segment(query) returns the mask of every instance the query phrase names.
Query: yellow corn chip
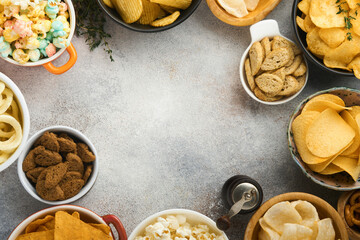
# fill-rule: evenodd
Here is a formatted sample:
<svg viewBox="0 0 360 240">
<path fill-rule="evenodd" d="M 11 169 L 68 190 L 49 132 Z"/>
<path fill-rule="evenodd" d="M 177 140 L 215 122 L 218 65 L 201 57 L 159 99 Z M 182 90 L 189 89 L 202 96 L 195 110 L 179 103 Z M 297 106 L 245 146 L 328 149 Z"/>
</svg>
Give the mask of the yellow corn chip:
<svg viewBox="0 0 360 240">
<path fill-rule="evenodd" d="M 43 231 L 47 231 L 51 229 L 49 229 L 44 225 L 40 225 L 37 229 L 36 231 L 38 232 Z"/>
<path fill-rule="evenodd" d="M 95 228 L 100 230 L 106 234 L 107 235 L 109 235 L 111 231 L 110 227 L 107 225 L 103 224 L 99 224 L 89 223 L 89 225 Z"/>
<path fill-rule="evenodd" d="M 80 214 L 79 213 L 75 211 L 75 212 L 72 213 L 72 216 L 78 219 L 80 219 Z"/>
<path fill-rule="evenodd" d="M 16 238 L 16 240 L 54 240 L 54 230 L 48 230 L 50 231 L 33 232 L 21 235 Z"/>
<path fill-rule="evenodd" d="M 169 25 L 176 21 L 176 20 L 180 15 L 180 13 L 181 12 L 177 11 L 172 14 L 166 17 L 155 21 L 151 23 L 151 26 L 156 27 L 161 27 Z"/>
<path fill-rule="evenodd" d="M 54 220 L 54 217 L 50 215 L 48 215 L 44 218 L 40 219 L 38 219 L 32 222 L 26 227 L 25 232 L 26 233 L 28 233 L 35 232 L 40 225 L 43 225 L 51 221 L 52 220 Z"/>
</svg>

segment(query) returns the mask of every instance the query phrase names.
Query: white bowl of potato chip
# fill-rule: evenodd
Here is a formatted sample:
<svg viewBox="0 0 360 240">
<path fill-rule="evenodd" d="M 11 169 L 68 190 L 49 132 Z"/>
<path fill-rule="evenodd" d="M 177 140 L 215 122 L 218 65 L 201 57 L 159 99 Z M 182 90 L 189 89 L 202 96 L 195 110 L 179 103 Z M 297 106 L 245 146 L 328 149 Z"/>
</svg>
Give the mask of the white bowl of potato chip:
<svg viewBox="0 0 360 240">
<path fill-rule="evenodd" d="M 12 163 L 16 161 L 26 145 L 30 128 L 30 117 L 27 105 L 23 95 L 20 90 L 14 82 L 0 71 L 0 88 L 2 88 L 2 103 L 0 107 L 4 113 L 0 115 L 0 127 L 0 134 L 5 138 L 0 141 L 0 172 L 9 167 Z M 5 123 L 1 120 L 7 121 Z"/>
<path fill-rule="evenodd" d="M 295 162 L 301 169 L 305 175 L 318 184 L 328 188 L 340 191 L 347 191 L 360 189 L 359 175 L 360 175 L 359 155 L 360 139 L 359 131 L 360 117 L 360 91 L 343 87 L 341 88 L 334 88 L 318 92 L 310 96 L 301 102 L 294 112 L 290 119 L 287 135 L 290 152 Z"/>
<path fill-rule="evenodd" d="M 241 82 L 243 87 L 249 96 L 258 102 L 269 105 L 278 105 L 290 101 L 300 94 L 306 85 L 308 78 L 308 67 L 306 59 L 302 55 L 302 51 L 297 47 L 293 41 L 281 35 L 278 24 L 275 20 L 263 20 L 251 26 L 250 31 L 252 41 L 249 46 L 245 51 L 242 56 L 239 69 Z"/>
<path fill-rule="evenodd" d="M 276 196 L 264 203 L 251 218 L 247 226 L 245 233 L 244 240 L 283 239 L 304 239 L 333 240 L 338 239 L 345 240 L 349 239 L 344 223 L 336 210 L 328 203 L 322 199 L 311 194 L 298 192 L 292 192 Z"/>
<path fill-rule="evenodd" d="M 185 209 L 170 209 L 156 213 L 143 220 L 132 232 L 128 239 L 131 240 L 137 240 L 154 239 L 154 234 L 160 235 L 161 239 L 183 239 L 192 236 L 196 239 L 228 240 L 227 235 L 216 227 L 216 223 L 208 217 L 198 212 Z"/>
</svg>

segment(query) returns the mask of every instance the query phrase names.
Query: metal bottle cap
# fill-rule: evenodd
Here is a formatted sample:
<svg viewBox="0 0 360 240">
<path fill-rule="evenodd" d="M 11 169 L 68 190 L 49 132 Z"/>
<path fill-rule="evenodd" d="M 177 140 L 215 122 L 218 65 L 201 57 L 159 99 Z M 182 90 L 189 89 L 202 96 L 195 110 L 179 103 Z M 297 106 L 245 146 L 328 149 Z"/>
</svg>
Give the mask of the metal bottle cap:
<svg viewBox="0 0 360 240">
<path fill-rule="evenodd" d="M 242 210 L 248 210 L 250 211 L 258 205 L 260 199 L 259 196 L 259 191 L 257 188 L 257 187 L 250 183 L 246 182 L 243 183 L 239 184 L 238 184 L 232 192 L 232 199 L 235 203 L 241 200 L 243 196 L 244 192 L 252 191 L 253 192 L 251 200 L 243 204 Z"/>
</svg>

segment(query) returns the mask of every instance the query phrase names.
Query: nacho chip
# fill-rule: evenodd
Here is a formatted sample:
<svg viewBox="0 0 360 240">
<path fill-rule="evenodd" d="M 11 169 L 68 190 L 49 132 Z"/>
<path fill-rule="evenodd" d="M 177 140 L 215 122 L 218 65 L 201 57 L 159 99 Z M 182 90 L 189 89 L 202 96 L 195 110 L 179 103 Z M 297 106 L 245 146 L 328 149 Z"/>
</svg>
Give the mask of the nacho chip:
<svg viewBox="0 0 360 240">
<path fill-rule="evenodd" d="M 62 211 L 55 212 L 55 225 L 54 238 L 57 240 L 80 239 L 92 239 L 105 240 L 107 239 L 112 240 L 111 236 L 106 234 L 100 230 L 95 228 L 84 222 L 72 216 L 66 212 Z"/>
<path fill-rule="evenodd" d="M 48 230 L 50 231 L 33 232 L 21 235 L 16 238 L 16 240 L 54 240 L 54 230 Z"/>
<path fill-rule="evenodd" d="M 55 219 L 54 218 L 54 217 L 50 215 L 48 215 L 44 218 L 40 219 L 38 219 L 32 222 L 26 227 L 25 232 L 25 233 L 29 233 L 34 232 L 38 229 L 38 227 L 47 223 Z"/>
<path fill-rule="evenodd" d="M 95 228 L 100 230 L 106 234 L 107 235 L 109 235 L 111 231 L 110 227 L 108 225 L 102 224 L 89 223 L 89 225 Z"/>
<path fill-rule="evenodd" d="M 360 145 L 360 137 L 359 126 L 360 122 L 357 122 L 348 111 L 344 110 L 346 111 L 341 112 L 340 116 L 344 119 L 347 124 L 354 129 L 355 133 L 355 136 L 353 144 L 342 153 L 342 155 L 350 155 L 352 154 L 359 149 Z"/>
<path fill-rule="evenodd" d="M 355 132 L 340 116 L 335 110 L 328 108 L 321 113 L 310 125 L 306 134 L 306 145 L 312 154 L 316 156 L 324 158 L 333 156 L 338 153 L 352 142 L 355 136 Z"/>
<path fill-rule="evenodd" d="M 309 14 L 313 23 L 317 26 L 321 28 L 345 27 L 345 23 L 344 18 L 348 16 L 346 12 L 342 12 L 338 14 L 339 10 L 338 3 L 336 3 L 336 0 L 311 0 Z M 344 10 L 348 10 L 348 7 L 346 3 L 341 5 Z"/>
<path fill-rule="evenodd" d="M 344 28 L 325 28 L 319 30 L 319 35 L 322 40 L 331 48 L 335 48 L 345 41 L 347 32 L 346 32 Z"/>
<path fill-rule="evenodd" d="M 55 228 L 55 218 L 52 219 L 52 220 L 44 224 L 46 228 L 50 230 L 54 230 Z"/>
<path fill-rule="evenodd" d="M 116 10 L 120 15 L 124 21 L 125 22 L 130 24 L 136 22 L 141 17 L 143 10 L 142 0 L 111 0 L 113 5 L 115 6 Z"/>
<path fill-rule="evenodd" d="M 151 3 L 149 0 L 142 0 L 143 8 L 143 12 L 139 20 L 137 21 L 141 24 L 147 25 L 151 23 L 158 18 L 159 14 L 161 9 L 159 5 L 155 3 Z"/>
<path fill-rule="evenodd" d="M 184 10 L 188 8 L 191 5 L 192 1 L 193 0 L 150 0 L 151 2 L 160 4 L 172 7 L 177 8 Z"/>
<path fill-rule="evenodd" d="M 320 30 L 319 28 L 315 28 L 306 34 L 306 40 L 309 50 L 314 54 L 322 58 L 327 53 L 332 49 L 320 38 L 319 31 Z"/>
<path fill-rule="evenodd" d="M 72 213 L 72 216 L 75 218 L 80 219 L 80 214 L 79 213 L 75 211 L 75 212 Z"/>
<path fill-rule="evenodd" d="M 44 231 L 48 231 L 51 229 L 48 229 L 45 225 L 41 225 L 37 228 L 36 232 Z"/>
<path fill-rule="evenodd" d="M 291 206 L 290 202 L 286 201 L 285 202 L 281 202 L 274 205 L 265 213 L 263 219 L 264 217 L 265 222 L 270 226 L 277 232 L 281 235 L 284 231 L 284 224 L 287 223 L 294 223 L 298 224 L 302 221 L 300 214 Z"/>
<path fill-rule="evenodd" d="M 151 26 L 156 27 L 161 27 L 169 25 L 176 21 L 176 20 L 180 15 L 180 13 L 181 12 L 177 11 L 172 14 L 166 17 L 155 21 L 151 23 Z"/>
<path fill-rule="evenodd" d="M 359 177 L 360 171 L 360 167 L 358 164 L 358 159 L 348 158 L 349 157 L 338 156 L 332 163 L 342 169 L 346 172 L 352 177 L 354 181 L 357 181 Z"/>
</svg>

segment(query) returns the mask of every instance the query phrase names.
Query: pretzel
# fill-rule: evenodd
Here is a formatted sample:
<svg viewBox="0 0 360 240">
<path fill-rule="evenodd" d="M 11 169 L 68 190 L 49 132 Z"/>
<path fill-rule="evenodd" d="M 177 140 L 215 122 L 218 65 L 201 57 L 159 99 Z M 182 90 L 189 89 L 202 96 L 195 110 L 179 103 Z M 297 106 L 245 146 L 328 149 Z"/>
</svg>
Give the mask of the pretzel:
<svg viewBox="0 0 360 240">
<path fill-rule="evenodd" d="M 360 208 L 360 203 L 356 203 L 356 204 L 351 206 L 350 209 L 350 216 L 351 220 L 353 223 L 354 224 L 358 226 L 360 226 L 360 220 L 355 217 L 355 209 L 356 209 Z"/>
<path fill-rule="evenodd" d="M 350 210 L 350 205 L 347 204 L 345 207 L 345 218 L 347 224 L 349 224 L 347 225 L 351 227 L 355 225 L 354 224 L 352 221 Z"/>
</svg>

